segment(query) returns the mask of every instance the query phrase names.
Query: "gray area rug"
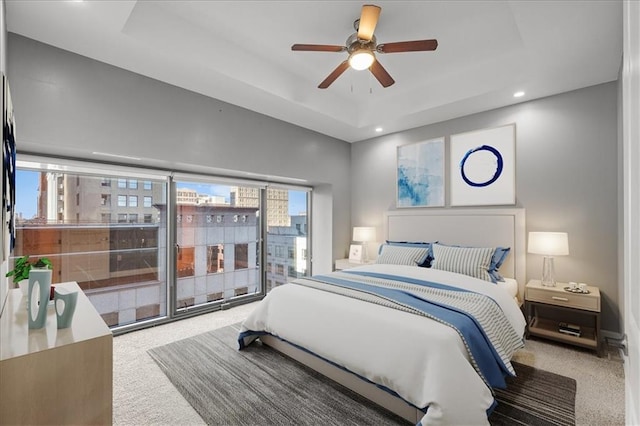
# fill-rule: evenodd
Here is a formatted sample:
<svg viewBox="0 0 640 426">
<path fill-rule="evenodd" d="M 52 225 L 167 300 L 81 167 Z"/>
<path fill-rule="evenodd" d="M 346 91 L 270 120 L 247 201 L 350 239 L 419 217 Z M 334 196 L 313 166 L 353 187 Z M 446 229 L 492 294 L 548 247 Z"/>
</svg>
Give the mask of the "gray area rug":
<svg viewBox="0 0 640 426">
<path fill-rule="evenodd" d="M 305 366 L 267 347 L 255 343 L 242 351 L 238 351 L 237 336 L 240 325 L 233 325 L 151 349 L 149 353 L 169 379 L 207 424 L 214 425 L 383 425 L 407 425 L 406 421 L 317 373 Z M 576 382 L 572 379 L 521 364 L 513 363 L 518 376 L 510 380 L 507 390 L 496 392 L 498 406 L 489 418 L 492 425 L 575 425 L 575 404 Z"/>
</svg>

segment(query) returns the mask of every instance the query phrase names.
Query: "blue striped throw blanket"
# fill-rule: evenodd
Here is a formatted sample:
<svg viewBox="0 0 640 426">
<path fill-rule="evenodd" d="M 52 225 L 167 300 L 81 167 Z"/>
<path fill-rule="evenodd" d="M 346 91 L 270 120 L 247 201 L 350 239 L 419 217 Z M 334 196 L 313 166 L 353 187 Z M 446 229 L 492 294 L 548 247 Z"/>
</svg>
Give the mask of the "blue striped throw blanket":
<svg viewBox="0 0 640 426">
<path fill-rule="evenodd" d="M 460 336 L 468 352 L 472 365 L 487 385 L 491 388 L 505 388 L 505 377 L 516 375 L 509 360 L 514 351 L 524 346 L 523 338 L 513 328 L 497 303 L 488 296 L 443 284 L 393 275 L 362 271 L 347 270 L 326 275 L 321 275 L 295 280 L 293 283 L 354 298 L 427 317 L 453 328 Z"/>
</svg>

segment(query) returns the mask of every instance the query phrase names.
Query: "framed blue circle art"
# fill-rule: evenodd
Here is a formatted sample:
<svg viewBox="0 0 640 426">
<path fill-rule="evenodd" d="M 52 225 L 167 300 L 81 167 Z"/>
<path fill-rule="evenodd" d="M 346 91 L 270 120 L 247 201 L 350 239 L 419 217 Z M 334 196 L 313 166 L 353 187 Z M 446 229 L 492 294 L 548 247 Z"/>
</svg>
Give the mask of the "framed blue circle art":
<svg viewBox="0 0 640 426">
<path fill-rule="evenodd" d="M 515 123 L 504 126 L 468 132 L 450 136 L 450 206 L 504 205 L 515 205 Z"/>
</svg>

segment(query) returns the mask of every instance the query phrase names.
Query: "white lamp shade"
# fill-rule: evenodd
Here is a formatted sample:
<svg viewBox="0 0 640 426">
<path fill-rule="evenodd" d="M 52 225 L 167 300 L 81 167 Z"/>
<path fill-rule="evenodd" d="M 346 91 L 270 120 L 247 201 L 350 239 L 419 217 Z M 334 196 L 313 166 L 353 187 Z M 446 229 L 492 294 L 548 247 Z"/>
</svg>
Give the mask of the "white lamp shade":
<svg viewBox="0 0 640 426">
<path fill-rule="evenodd" d="M 370 242 L 376 240 L 376 231 L 374 227 L 353 227 L 353 233 L 352 240 L 359 242 Z"/>
<path fill-rule="evenodd" d="M 540 254 L 548 256 L 569 255 L 568 240 L 568 234 L 563 232 L 529 232 L 528 237 L 528 252 L 534 254 Z"/>
</svg>

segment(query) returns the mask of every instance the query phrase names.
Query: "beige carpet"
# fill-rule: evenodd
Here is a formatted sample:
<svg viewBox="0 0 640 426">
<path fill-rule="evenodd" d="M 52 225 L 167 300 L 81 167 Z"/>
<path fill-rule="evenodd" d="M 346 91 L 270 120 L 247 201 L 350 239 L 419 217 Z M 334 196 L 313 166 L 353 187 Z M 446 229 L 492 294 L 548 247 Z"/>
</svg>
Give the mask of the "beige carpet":
<svg viewBox="0 0 640 426">
<path fill-rule="evenodd" d="M 147 353 L 148 349 L 242 321 L 255 305 L 251 304 L 217 312 L 119 336 L 114 339 L 114 425 L 205 425 L 204 421 L 174 387 Z M 576 425 L 624 425 L 624 390 L 623 367 L 613 351 L 613 359 L 596 357 L 595 353 L 558 345 L 541 340 L 528 340 L 525 347 L 516 354 L 515 361 L 577 379 L 576 410 Z"/>
</svg>

